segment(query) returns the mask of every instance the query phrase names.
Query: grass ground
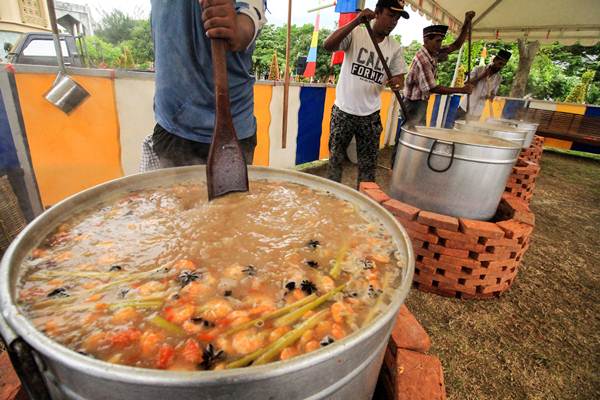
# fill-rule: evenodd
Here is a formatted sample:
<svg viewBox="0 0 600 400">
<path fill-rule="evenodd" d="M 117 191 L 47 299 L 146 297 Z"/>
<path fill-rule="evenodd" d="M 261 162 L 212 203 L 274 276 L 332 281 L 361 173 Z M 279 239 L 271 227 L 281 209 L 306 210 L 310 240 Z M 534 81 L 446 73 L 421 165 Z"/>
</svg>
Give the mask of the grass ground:
<svg viewBox="0 0 600 400">
<path fill-rule="evenodd" d="M 583 400 L 600 399 L 600 266 L 598 252 L 600 237 L 600 162 L 556 153 L 545 152 L 541 162 L 542 169 L 531 206 L 536 216 L 536 226 L 532 244 L 525 256 L 515 283 L 511 289 L 500 298 L 486 301 L 469 301 L 446 298 L 412 290 L 407 300 L 407 305 L 431 336 L 433 344 L 430 353 L 439 357 L 443 365 L 449 400 L 494 399 L 564 399 Z M 344 184 L 356 186 L 356 166 L 347 164 Z M 379 167 L 376 180 L 385 191 L 389 186 L 389 171 Z M 380 164 L 389 165 L 389 151 L 382 150 Z M 324 176 L 327 165 L 305 171 Z"/>
</svg>

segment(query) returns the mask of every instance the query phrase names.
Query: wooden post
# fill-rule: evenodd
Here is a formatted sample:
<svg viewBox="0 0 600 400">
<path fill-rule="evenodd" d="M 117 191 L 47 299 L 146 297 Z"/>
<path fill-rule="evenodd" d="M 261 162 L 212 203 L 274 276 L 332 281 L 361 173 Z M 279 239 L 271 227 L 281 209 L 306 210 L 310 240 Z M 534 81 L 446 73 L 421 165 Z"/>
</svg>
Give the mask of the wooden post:
<svg viewBox="0 0 600 400">
<path fill-rule="evenodd" d="M 292 0 L 288 0 L 288 22 L 287 29 L 286 52 L 285 72 L 284 85 L 283 113 L 282 134 L 282 148 L 285 149 L 287 145 L 287 135 L 288 113 L 289 87 L 290 82 L 289 67 L 290 60 L 291 40 L 291 28 L 292 6 Z"/>
</svg>

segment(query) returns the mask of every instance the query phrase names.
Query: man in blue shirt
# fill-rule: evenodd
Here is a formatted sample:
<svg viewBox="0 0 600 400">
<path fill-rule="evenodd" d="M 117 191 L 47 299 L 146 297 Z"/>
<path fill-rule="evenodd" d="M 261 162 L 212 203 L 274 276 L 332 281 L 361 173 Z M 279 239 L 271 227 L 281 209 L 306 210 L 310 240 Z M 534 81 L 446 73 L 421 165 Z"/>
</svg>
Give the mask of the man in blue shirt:
<svg viewBox="0 0 600 400">
<path fill-rule="evenodd" d="M 257 34 L 266 21 L 264 15 L 266 0 L 243 0 L 235 2 L 231 0 L 152 0 L 151 24 L 154 42 L 156 77 L 154 108 L 156 124 L 152 137 L 152 149 L 158 156 L 162 168 L 206 163 L 215 121 L 215 101 L 210 38 L 226 39 L 230 50 L 227 55 L 227 68 L 229 80 L 229 93 L 234 126 L 247 162 L 251 164 L 256 142 L 256 120 L 253 114 L 254 106 L 253 86 L 255 79 L 251 73 L 254 44 Z"/>
</svg>

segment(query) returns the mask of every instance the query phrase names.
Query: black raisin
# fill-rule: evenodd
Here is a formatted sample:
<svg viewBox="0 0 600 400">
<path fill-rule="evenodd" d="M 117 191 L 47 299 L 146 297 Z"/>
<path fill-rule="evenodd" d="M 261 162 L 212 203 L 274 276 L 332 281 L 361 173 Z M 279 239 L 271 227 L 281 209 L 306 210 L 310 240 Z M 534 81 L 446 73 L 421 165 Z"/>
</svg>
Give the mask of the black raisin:
<svg viewBox="0 0 600 400">
<path fill-rule="evenodd" d="M 110 267 L 109 271 L 112 272 L 118 271 L 122 271 L 123 268 L 119 265 L 114 265 Z"/>
<path fill-rule="evenodd" d="M 66 289 L 61 287 L 53 290 L 47 294 L 47 297 L 69 297 L 69 295 L 66 290 Z"/>
<path fill-rule="evenodd" d="M 295 289 L 296 285 L 297 284 L 293 281 L 289 281 L 291 282 L 288 282 L 285 286 L 287 290 L 292 291 Z"/>
<path fill-rule="evenodd" d="M 319 267 L 319 263 L 316 261 L 312 260 L 308 260 L 307 262 L 306 260 L 306 264 L 310 267 L 313 268 L 317 268 Z"/>
<path fill-rule="evenodd" d="M 232 295 L 232 291 L 231 290 L 227 290 L 224 292 L 224 296 L 227 297 L 231 296 Z"/>
</svg>

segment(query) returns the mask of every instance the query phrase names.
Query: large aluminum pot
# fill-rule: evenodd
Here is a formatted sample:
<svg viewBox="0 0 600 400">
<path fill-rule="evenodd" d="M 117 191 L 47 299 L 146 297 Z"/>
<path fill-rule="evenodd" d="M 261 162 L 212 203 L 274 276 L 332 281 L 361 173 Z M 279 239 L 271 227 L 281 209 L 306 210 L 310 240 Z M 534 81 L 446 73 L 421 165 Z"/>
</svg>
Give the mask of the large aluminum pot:
<svg viewBox="0 0 600 400">
<path fill-rule="evenodd" d="M 43 398 L 46 389 L 54 399 L 162 399 L 365 399 L 371 399 L 395 317 L 411 286 L 414 269 L 414 258 L 408 234 L 392 215 L 377 203 L 349 187 L 318 177 L 294 171 L 249 166 L 249 178 L 298 183 L 316 189 L 325 190 L 351 202 L 364 211 L 369 219 L 384 226 L 396 245 L 398 257 L 403 264 L 401 285 L 392 296 L 392 303 L 370 325 L 340 341 L 316 351 L 287 361 L 233 370 L 185 372 L 151 370 L 111 364 L 81 355 L 53 341 L 37 330 L 15 305 L 15 284 L 23 260 L 38 243 L 63 220 L 73 214 L 131 190 L 156 187 L 176 182 L 202 181 L 206 178 L 205 167 L 196 166 L 161 170 L 122 178 L 95 187 L 68 198 L 48 210 L 26 227 L 8 249 L 0 265 L 0 332 L 7 343 L 12 357 L 19 368 L 30 369 L 21 377 L 33 398 Z M 37 363 L 30 363 L 32 353 Z"/>
<path fill-rule="evenodd" d="M 498 124 L 491 124 L 475 121 L 455 121 L 455 128 L 458 130 L 472 132 L 476 132 L 484 134 L 516 143 L 523 149 L 530 147 L 526 145 L 527 131 L 506 125 Z"/>
<path fill-rule="evenodd" d="M 392 197 L 422 209 L 452 216 L 483 220 L 488 220 L 494 216 L 508 178 L 520 152 L 520 146 L 504 140 L 476 133 L 436 128 L 416 127 L 414 131 L 403 128 L 401 133 L 395 161 L 391 186 Z"/>
<path fill-rule="evenodd" d="M 529 122 L 517 120 L 505 119 L 493 119 L 489 118 L 491 119 L 486 120 L 486 123 L 507 126 L 527 131 L 526 139 L 524 145 L 527 149 L 531 146 L 539 125 L 538 123 Z"/>
</svg>

